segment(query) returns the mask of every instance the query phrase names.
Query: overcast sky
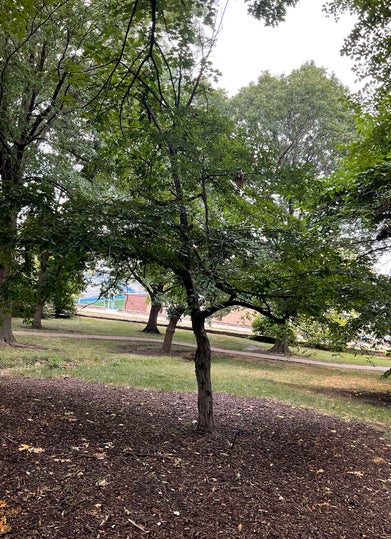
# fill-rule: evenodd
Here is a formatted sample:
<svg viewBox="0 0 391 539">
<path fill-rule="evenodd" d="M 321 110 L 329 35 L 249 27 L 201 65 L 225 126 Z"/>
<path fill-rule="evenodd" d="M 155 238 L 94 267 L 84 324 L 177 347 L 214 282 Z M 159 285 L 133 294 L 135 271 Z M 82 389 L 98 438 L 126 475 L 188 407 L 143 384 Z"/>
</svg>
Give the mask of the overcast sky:
<svg viewBox="0 0 391 539">
<path fill-rule="evenodd" d="M 276 28 L 266 27 L 259 21 L 248 15 L 244 0 L 230 0 L 226 12 L 222 28 L 214 55 L 214 64 L 223 73 L 218 86 L 226 89 L 229 95 L 233 95 L 240 87 L 248 85 L 251 81 L 255 82 L 262 71 L 268 70 L 273 74 L 289 73 L 307 61 L 314 60 L 318 66 L 327 68 L 328 72 L 334 72 L 339 79 L 352 90 L 357 89 L 351 60 L 340 55 L 340 49 L 353 24 L 351 16 L 343 16 L 337 24 L 332 18 L 325 15 L 322 11 L 323 0 L 300 0 L 297 6 L 288 10 L 287 20 Z"/>
</svg>

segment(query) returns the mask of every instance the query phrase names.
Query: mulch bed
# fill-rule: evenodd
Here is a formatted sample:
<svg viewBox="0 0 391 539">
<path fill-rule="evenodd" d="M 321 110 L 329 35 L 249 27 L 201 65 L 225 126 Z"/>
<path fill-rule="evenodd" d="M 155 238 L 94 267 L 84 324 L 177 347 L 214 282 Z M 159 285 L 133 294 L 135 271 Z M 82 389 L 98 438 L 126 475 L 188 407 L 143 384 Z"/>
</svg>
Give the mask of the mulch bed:
<svg viewBox="0 0 391 539">
<path fill-rule="evenodd" d="M 0 382 L 0 539 L 153 538 L 169 539 L 260 538 L 278 539 L 347 538 L 391 539 L 391 440 L 372 427 L 261 399 L 233 397 L 219 394 L 215 396 L 216 417 L 221 427 L 215 436 L 201 436 L 194 431 L 196 395 L 191 393 L 168 393 L 130 388 L 119 388 L 70 379 L 36 380 L 19 377 L 1 377 Z"/>
</svg>

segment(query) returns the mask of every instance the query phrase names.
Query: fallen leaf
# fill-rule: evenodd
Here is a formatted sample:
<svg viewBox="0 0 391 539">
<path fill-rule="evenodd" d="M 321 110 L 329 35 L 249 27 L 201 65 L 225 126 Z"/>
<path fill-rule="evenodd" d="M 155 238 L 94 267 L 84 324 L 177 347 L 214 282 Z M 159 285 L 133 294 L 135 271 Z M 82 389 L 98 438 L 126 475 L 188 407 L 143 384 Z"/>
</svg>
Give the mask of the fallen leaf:
<svg viewBox="0 0 391 539">
<path fill-rule="evenodd" d="M 45 451 L 43 448 L 39 447 L 31 447 L 28 451 L 32 452 L 33 453 L 41 453 Z"/>
<path fill-rule="evenodd" d="M 30 446 L 27 444 L 21 444 L 18 449 L 20 451 L 24 451 L 28 450 Z"/>
<path fill-rule="evenodd" d="M 8 525 L 6 521 L 6 517 L 2 517 L 1 519 L 0 517 L 0 535 L 4 535 L 9 532 L 11 531 L 11 526 Z"/>
<path fill-rule="evenodd" d="M 385 464 L 387 462 L 384 458 L 380 457 L 376 457 L 372 459 L 375 464 L 381 465 L 379 464 Z"/>
<path fill-rule="evenodd" d="M 358 477 L 363 477 L 364 473 L 360 471 L 350 471 L 346 472 L 352 475 L 354 475 Z"/>
<path fill-rule="evenodd" d="M 20 451 L 25 451 L 33 453 L 41 453 L 45 451 L 43 448 L 39 447 L 34 447 L 30 446 L 27 444 L 21 444 L 18 449 Z"/>
<path fill-rule="evenodd" d="M 238 526 L 238 531 L 241 532 L 242 532 L 243 526 L 242 522 L 241 524 L 240 522 Z"/>
<path fill-rule="evenodd" d="M 106 479 L 101 479 L 96 482 L 97 487 L 98 486 L 101 487 L 105 487 L 108 483 Z"/>
</svg>

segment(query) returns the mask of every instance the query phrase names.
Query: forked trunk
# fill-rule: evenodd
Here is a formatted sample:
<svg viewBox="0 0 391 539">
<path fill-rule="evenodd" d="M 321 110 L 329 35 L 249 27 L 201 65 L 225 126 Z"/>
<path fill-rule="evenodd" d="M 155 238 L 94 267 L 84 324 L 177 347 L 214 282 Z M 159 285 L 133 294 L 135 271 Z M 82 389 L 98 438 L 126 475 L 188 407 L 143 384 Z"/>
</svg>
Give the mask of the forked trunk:
<svg viewBox="0 0 391 539">
<path fill-rule="evenodd" d="M 160 333 L 160 332 L 157 325 L 158 316 L 160 311 L 161 311 L 162 305 L 160 304 L 152 303 L 151 308 L 149 315 L 148 321 L 146 326 L 143 330 L 143 332 L 150 333 Z"/>
<path fill-rule="evenodd" d="M 196 314 L 192 314 L 192 326 L 195 337 L 196 337 L 197 347 L 195 355 L 195 367 L 198 389 L 198 415 L 197 430 L 204 433 L 209 432 L 213 432 L 215 428 L 213 409 L 213 400 L 211 380 L 211 349 L 209 340 L 205 328 L 205 318 Z"/>
<path fill-rule="evenodd" d="M 281 354 L 285 354 L 289 355 L 291 352 L 289 348 L 288 343 L 280 340 L 276 338 L 275 343 L 273 346 L 268 352 L 272 353 Z"/>
<path fill-rule="evenodd" d="M 171 316 L 165 332 L 164 341 L 162 346 L 161 349 L 162 352 L 169 353 L 171 352 L 173 338 L 177 325 L 178 321 L 180 320 L 180 316 Z"/>
</svg>

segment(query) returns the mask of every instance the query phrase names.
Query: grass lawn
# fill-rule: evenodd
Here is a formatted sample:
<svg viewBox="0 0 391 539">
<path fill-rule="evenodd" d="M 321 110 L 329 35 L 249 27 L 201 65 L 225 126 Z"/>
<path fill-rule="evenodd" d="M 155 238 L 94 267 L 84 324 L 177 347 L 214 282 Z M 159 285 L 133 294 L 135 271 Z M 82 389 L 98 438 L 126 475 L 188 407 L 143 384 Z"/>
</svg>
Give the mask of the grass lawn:
<svg viewBox="0 0 391 539">
<path fill-rule="evenodd" d="M 145 323 L 82 317 L 77 316 L 71 319 L 58 320 L 54 319 L 45 320 L 43 324 L 45 331 L 69 333 L 77 333 L 89 335 L 102 335 L 136 337 L 153 340 L 159 338 L 163 341 L 164 327 L 160 327 L 161 335 L 143 333 L 141 329 L 145 328 Z M 337 353 L 301 347 L 292 347 L 292 355 L 322 362 L 364 365 L 391 366 L 391 357 L 381 357 L 359 351 L 355 353 Z M 256 341 L 247 338 L 228 336 L 210 332 L 209 336 L 212 347 L 243 351 L 249 350 L 262 352 L 266 352 L 272 345 Z M 189 344 L 195 344 L 193 332 L 187 329 L 176 329 L 174 341 Z M 25 330 L 30 328 L 23 325 L 22 319 L 14 319 L 14 330 Z"/>
<path fill-rule="evenodd" d="M 69 337 L 52 337 L 38 333 L 34 335 L 19 335 L 18 341 L 30 347 L 20 348 L 0 348 L 0 366 L 22 375 L 33 377 L 51 377 L 68 376 L 80 378 L 90 381 L 157 389 L 165 391 L 196 391 L 196 385 L 193 362 L 186 360 L 190 352 L 188 347 L 174 345 L 172 356 L 162 356 L 159 351 L 160 344 L 152 341 L 126 341 L 71 338 L 72 334 L 126 336 L 156 339 L 155 335 L 141 333 L 143 325 L 134 323 L 83 318 L 75 318 L 71 320 L 45 320 L 45 330 L 69 333 Z M 279 400 L 295 407 L 307 407 L 353 419 L 365 420 L 381 424 L 387 429 L 391 429 L 391 379 L 381 381 L 379 372 L 357 371 L 328 367 L 293 364 L 278 361 L 227 356 L 222 353 L 214 353 L 212 371 L 214 390 L 241 396 L 252 396 Z M 235 350 L 245 350 L 249 347 L 264 350 L 269 346 L 246 339 L 212 334 L 211 341 L 213 346 Z M 367 363 L 367 359 L 362 355 L 344 354 L 337 355 L 329 354 L 329 362 L 354 363 Z M 191 331 L 178 330 L 174 339 L 185 344 L 195 342 Z M 325 361 L 325 352 L 312 351 L 307 357 Z M 376 364 L 391 364 L 390 360 L 375 358 Z M 13 329 L 22 329 L 22 321 L 16 320 Z"/>
</svg>

